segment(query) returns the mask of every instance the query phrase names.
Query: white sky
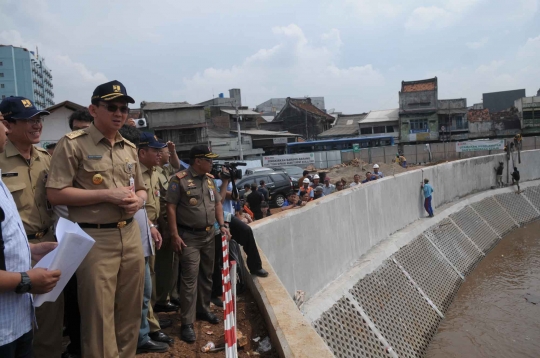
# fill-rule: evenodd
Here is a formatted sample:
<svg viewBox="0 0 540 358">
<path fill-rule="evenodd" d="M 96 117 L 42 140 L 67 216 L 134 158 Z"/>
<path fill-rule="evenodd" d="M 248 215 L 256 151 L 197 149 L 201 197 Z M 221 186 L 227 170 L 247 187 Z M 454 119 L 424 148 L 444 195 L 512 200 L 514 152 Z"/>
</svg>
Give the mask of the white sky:
<svg viewBox="0 0 540 358">
<path fill-rule="evenodd" d="M 327 0 L 323 1 L 201 0 L 188 2 L 171 0 L 108 0 L 76 1 L 0 0 L 0 43 L 38 49 L 52 70 L 56 103 L 68 99 L 86 106 L 96 85 L 114 79 L 121 80 L 138 103 L 142 101 L 186 101 L 196 104 L 222 92 L 227 96 L 229 88 L 241 88 L 243 105 L 252 107 L 272 97 L 325 96 L 326 108 L 347 113 L 354 113 L 398 107 L 398 94 L 402 80 L 414 80 L 437 76 L 439 80 L 439 99 L 466 97 L 468 106 L 481 101 L 482 93 L 525 88 L 529 97 L 540 88 L 540 0 L 400 0 Z"/>
</svg>

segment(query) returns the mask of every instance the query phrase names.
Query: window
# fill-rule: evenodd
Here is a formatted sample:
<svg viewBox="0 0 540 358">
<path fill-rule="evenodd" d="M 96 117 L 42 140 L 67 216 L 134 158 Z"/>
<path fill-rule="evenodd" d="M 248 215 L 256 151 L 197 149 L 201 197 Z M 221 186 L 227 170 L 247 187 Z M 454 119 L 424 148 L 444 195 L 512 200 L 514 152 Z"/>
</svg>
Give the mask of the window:
<svg viewBox="0 0 540 358">
<path fill-rule="evenodd" d="M 534 111 L 533 119 L 540 119 L 540 109 L 538 109 Z"/>
<path fill-rule="evenodd" d="M 372 131 L 372 127 L 368 127 L 366 128 L 362 128 L 360 129 L 360 133 L 364 135 L 372 134 L 373 133 Z"/>
<path fill-rule="evenodd" d="M 410 120 L 410 132 L 413 133 L 424 132 L 428 132 L 428 120 L 426 119 L 414 119 Z"/>
<path fill-rule="evenodd" d="M 387 133 L 391 133 L 395 131 L 394 130 L 393 126 L 386 126 L 386 131 Z"/>
<path fill-rule="evenodd" d="M 0 88 L 5 88 L 5 85 L 4 84 L 0 84 Z"/>
<path fill-rule="evenodd" d="M 378 127 L 373 127 L 373 132 L 376 134 L 385 133 L 385 126 L 376 126 Z"/>
<path fill-rule="evenodd" d="M 412 108 L 428 107 L 430 106 L 430 102 L 415 102 L 413 103 L 409 103 L 409 107 Z"/>
<path fill-rule="evenodd" d="M 0 66 L 3 66 L 3 62 L 1 60 L 0 62 Z"/>
<path fill-rule="evenodd" d="M 523 114 L 523 119 L 533 119 L 533 111 L 524 111 Z"/>
<path fill-rule="evenodd" d="M 4 73 L 0 73 L 0 77 L 4 77 Z"/>
</svg>

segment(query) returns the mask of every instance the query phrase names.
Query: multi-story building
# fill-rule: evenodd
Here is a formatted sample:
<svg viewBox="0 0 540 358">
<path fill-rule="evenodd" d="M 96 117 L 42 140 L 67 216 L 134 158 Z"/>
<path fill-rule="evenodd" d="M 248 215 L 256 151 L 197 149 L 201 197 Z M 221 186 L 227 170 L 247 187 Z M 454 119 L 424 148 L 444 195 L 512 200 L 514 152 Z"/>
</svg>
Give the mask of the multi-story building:
<svg viewBox="0 0 540 358">
<path fill-rule="evenodd" d="M 519 90 L 499 91 L 500 92 L 484 93 L 483 96 L 483 109 L 488 109 L 492 113 L 507 110 L 514 106 L 514 102 L 519 99 L 526 96 L 525 89 L 517 89 Z"/>
<path fill-rule="evenodd" d="M 230 98 L 224 97 L 224 93 L 220 93 L 217 97 L 205 101 L 198 104 L 203 106 L 207 108 L 214 106 L 222 106 L 229 107 L 233 108 L 242 106 L 241 95 L 241 90 L 236 88 L 237 89 L 229 89 Z"/>
<path fill-rule="evenodd" d="M 438 117 L 437 113 L 438 109 L 438 92 L 437 77 L 415 81 L 402 81 L 401 91 L 399 93 L 399 107 L 400 143 L 437 141 L 439 137 Z"/>
<path fill-rule="evenodd" d="M 1 99 L 11 96 L 20 96 L 25 97 L 33 101 L 37 108 L 43 109 L 54 105 L 54 97 L 51 70 L 45 65 L 45 59 L 37 54 L 24 48 L 7 45 L 0 45 L 0 97 Z"/>
<path fill-rule="evenodd" d="M 467 114 L 468 110 L 467 106 L 467 102 L 465 98 L 458 99 L 438 100 L 438 107 L 439 137 L 440 141 L 463 140 L 468 139 L 468 134 L 469 130 L 467 118 Z"/>
<path fill-rule="evenodd" d="M 540 89 L 536 96 L 530 97 L 524 97 L 516 100 L 514 105 L 517 109 L 519 113 L 519 116 L 521 123 L 522 134 L 536 134 L 540 133 Z"/>
</svg>

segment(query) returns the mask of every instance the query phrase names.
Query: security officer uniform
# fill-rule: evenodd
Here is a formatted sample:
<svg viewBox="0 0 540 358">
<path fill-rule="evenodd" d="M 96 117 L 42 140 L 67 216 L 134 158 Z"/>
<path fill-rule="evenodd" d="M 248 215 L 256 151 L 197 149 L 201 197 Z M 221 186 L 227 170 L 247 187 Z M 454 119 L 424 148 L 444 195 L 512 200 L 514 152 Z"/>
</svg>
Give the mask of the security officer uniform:
<svg viewBox="0 0 540 358">
<path fill-rule="evenodd" d="M 196 313 L 210 312 L 209 305 L 212 286 L 212 276 L 215 250 L 214 239 L 215 205 L 221 201 L 220 195 L 215 187 L 212 174 L 198 175 L 192 167 L 180 172 L 171 178 L 166 198 L 167 203 L 176 204 L 176 218 L 179 235 L 187 246 L 183 247 L 180 255 L 181 275 L 180 288 L 181 320 L 182 326 L 192 324 L 195 320 Z"/>
<path fill-rule="evenodd" d="M 165 199 L 169 183 L 169 178 L 177 171 L 170 165 L 167 166 L 156 167 L 159 181 L 160 203 L 160 210 L 158 220 L 158 228 L 161 234 L 163 242 L 161 249 L 156 252 L 156 261 L 155 265 L 156 279 L 156 304 L 163 306 L 169 303 L 171 298 L 178 300 L 177 285 L 179 269 L 179 256 L 171 249 L 170 231 L 169 233 L 166 206 L 167 203 Z"/>
<path fill-rule="evenodd" d="M 144 260 L 138 223 L 133 223 L 133 217 L 117 205 L 105 202 L 82 206 L 68 206 L 70 220 L 78 223 L 96 242 L 77 270 L 78 295 L 81 318 L 82 353 L 84 358 L 126 358 L 135 356 L 141 314 L 144 274 Z M 133 185 L 135 191 L 145 190 L 135 145 L 117 133 L 113 146 L 97 128 L 93 124 L 88 128 L 69 133 L 58 142 L 54 155 L 46 188 L 62 189 L 71 187 L 88 190 L 113 189 Z M 124 85 L 117 81 L 113 81 L 97 87 L 93 94 L 103 101 L 123 97 L 133 104 L 133 99 L 127 96 Z"/>
<path fill-rule="evenodd" d="M 52 227 L 53 221 L 52 208 L 47 200 L 45 185 L 49 171 L 51 160 L 49 153 L 44 149 L 32 146 L 29 160 L 25 159 L 13 143 L 8 140 L 4 153 L 0 153 L 0 167 L 2 171 L 2 179 L 10 191 L 15 201 L 27 235 L 29 242 L 36 243 L 47 241 L 56 241 Z M 62 293 L 55 302 L 47 302 L 36 309 L 36 317 L 37 327 L 35 331 L 33 344 L 35 358 L 50 357 L 58 358 L 62 352 L 62 339 L 64 298 Z M 49 112 L 37 110 L 30 100 L 22 97 L 9 97 L 0 103 L 0 111 L 7 120 L 27 119 L 39 114 L 48 116 Z M 37 262 L 32 261 L 32 266 Z"/>
</svg>

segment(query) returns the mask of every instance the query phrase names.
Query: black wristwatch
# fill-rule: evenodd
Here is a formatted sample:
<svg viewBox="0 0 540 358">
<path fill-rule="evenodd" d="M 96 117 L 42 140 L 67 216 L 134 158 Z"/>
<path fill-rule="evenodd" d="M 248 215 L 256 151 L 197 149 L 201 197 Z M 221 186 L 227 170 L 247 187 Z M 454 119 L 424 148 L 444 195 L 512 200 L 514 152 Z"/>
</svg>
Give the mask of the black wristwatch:
<svg viewBox="0 0 540 358">
<path fill-rule="evenodd" d="M 229 227 L 225 224 L 221 225 L 220 224 L 220 228 L 227 228 Z"/>
<path fill-rule="evenodd" d="M 21 276 L 21 281 L 17 286 L 14 291 L 18 294 L 23 294 L 29 292 L 32 288 L 32 284 L 29 277 L 26 272 L 20 272 Z"/>
</svg>

